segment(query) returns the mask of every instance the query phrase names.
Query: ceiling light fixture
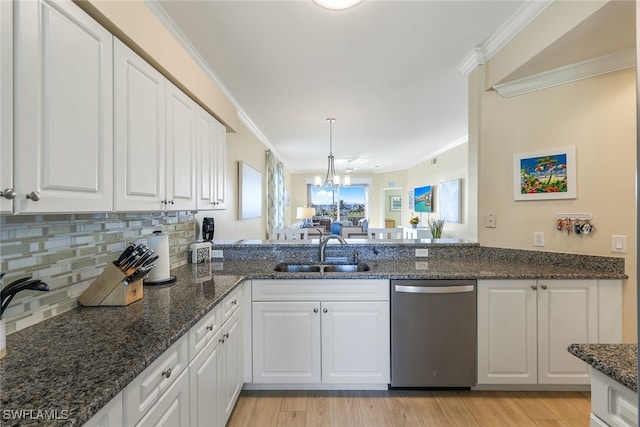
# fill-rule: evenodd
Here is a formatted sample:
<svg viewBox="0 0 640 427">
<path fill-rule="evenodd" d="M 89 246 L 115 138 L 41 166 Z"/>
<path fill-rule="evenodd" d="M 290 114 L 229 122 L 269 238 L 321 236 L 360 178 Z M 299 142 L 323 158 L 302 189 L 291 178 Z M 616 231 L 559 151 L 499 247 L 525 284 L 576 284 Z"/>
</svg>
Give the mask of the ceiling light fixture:
<svg viewBox="0 0 640 427">
<path fill-rule="evenodd" d="M 343 10 L 351 8 L 356 6 L 364 0 L 311 0 L 316 4 L 321 7 L 332 10 Z"/>
<path fill-rule="evenodd" d="M 327 118 L 326 121 L 329 122 L 330 132 L 330 150 L 328 158 L 328 163 L 327 172 L 324 183 L 319 175 L 315 177 L 315 187 L 336 187 L 340 186 L 340 177 L 336 174 L 334 165 L 335 159 L 332 150 L 332 124 L 337 120 L 334 118 Z M 348 186 L 351 184 L 349 176 L 345 176 L 343 185 Z"/>
</svg>

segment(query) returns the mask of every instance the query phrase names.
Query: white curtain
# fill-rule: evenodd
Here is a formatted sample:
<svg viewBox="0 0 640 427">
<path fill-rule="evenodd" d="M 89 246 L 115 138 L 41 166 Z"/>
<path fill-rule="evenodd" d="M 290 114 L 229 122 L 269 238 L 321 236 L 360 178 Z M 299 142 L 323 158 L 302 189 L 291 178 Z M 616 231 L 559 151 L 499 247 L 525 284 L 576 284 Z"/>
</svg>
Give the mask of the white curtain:
<svg viewBox="0 0 640 427">
<path fill-rule="evenodd" d="M 272 230 L 275 228 L 284 228 L 284 223 L 285 210 L 284 201 L 285 196 L 284 185 L 284 167 L 282 162 L 278 161 L 271 151 L 267 149 L 266 153 L 267 171 L 267 238 L 271 237 Z"/>
</svg>

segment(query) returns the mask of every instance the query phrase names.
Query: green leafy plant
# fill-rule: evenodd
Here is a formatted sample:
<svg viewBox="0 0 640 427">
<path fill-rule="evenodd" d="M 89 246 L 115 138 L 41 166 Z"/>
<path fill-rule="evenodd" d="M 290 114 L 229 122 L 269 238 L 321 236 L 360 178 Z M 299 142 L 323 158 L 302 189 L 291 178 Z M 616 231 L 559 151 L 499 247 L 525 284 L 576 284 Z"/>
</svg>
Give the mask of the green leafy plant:
<svg viewBox="0 0 640 427">
<path fill-rule="evenodd" d="M 429 221 L 429 224 L 433 238 L 441 238 L 442 236 L 442 232 L 444 224 L 444 220 L 440 219 L 435 219 L 437 220 Z"/>
</svg>

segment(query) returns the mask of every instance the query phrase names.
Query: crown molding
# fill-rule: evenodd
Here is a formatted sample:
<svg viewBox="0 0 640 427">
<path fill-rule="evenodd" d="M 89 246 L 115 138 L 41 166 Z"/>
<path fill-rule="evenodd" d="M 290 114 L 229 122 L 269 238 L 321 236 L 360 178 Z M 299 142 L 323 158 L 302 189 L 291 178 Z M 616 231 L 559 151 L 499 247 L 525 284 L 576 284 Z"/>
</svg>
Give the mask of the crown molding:
<svg viewBox="0 0 640 427">
<path fill-rule="evenodd" d="M 467 75 L 474 70 L 477 66 L 485 64 L 494 55 L 511 40 L 551 4 L 554 0 L 528 0 L 525 4 L 486 41 L 481 46 L 473 48 L 463 59 L 457 67 L 460 72 Z"/>
<path fill-rule="evenodd" d="M 561 67 L 541 73 L 512 81 L 494 85 L 492 89 L 496 90 L 500 95 L 506 98 L 575 81 L 589 78 L 608 73 L 636 66 L 636 55 L 635 48 L 630 48 L 625 50 Z"/>
</svg>

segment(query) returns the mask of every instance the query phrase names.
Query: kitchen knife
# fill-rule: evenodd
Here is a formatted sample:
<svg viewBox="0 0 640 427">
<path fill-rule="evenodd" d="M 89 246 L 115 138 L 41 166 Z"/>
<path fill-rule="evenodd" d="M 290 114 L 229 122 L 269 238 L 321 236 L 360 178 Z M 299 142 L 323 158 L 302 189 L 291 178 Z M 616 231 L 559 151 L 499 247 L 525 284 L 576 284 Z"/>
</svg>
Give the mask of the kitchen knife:
<svg viewBox="0 0 640 427">
<path fill-rule="evenodd" d="M 119 266 L 122 261 L 129 257 L 135 248 L 135 246 L 132 242 L 121 254 L 115 262 L 114 260 L 114 265 Z"/>
<path fill-rule="evenodd" d="M 138 268 L 135 272 L 130 275 L 126 277 L 122 284 L 126 286 L 132 282 L 133 282 L 140 279 L 146 275 L 149 271 L 155 267 L 155 264 L 150 266 Z"/>
<path fill-rule="evenodd" d="M 156 255 L 146 260 L 143 264 L 145 267 L 151 264 L 157 260 L 159 259 L 159 255 Z"/>
</svg>

